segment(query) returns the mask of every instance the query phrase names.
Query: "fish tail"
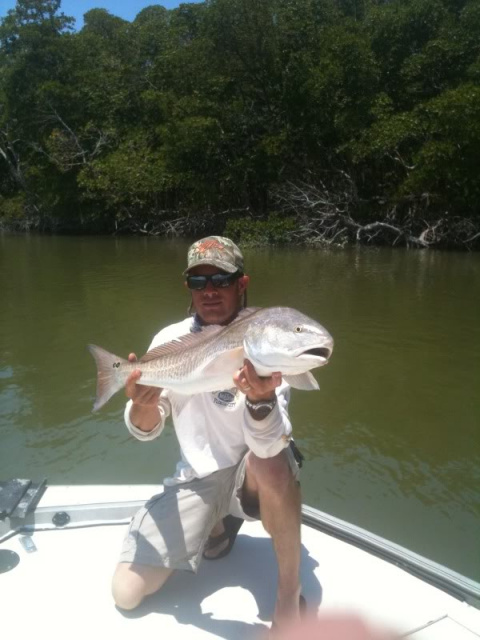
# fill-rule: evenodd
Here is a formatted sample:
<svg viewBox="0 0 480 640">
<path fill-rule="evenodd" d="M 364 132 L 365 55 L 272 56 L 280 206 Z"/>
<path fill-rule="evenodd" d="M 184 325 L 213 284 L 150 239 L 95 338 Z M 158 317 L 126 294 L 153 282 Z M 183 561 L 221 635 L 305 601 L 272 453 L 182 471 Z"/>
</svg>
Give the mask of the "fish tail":
<svg viewBox="0 0 480 640">
<path fill-rule="evenodd" d="M 119 375 L 119 367 L 123 364 L 128 364 L 128 361 L 113 354 L 95 345 L 88 345 L 89 350 L 95 360 L 97 367 L 97 378 L 96 399 L 93 407 L 93 411 L 97 411 L 119 390 L 124 386 L 125 380 L 125 376 Z"/>
</svg>

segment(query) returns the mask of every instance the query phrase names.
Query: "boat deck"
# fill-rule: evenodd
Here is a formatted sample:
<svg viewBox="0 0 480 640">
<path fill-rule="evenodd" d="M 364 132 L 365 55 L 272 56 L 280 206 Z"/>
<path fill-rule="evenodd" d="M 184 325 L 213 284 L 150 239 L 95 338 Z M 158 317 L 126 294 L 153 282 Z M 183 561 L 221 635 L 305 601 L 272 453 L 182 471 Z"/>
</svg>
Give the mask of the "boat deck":
<svg viewBox="0 0 480 640">
<path fill-rule="evenodd" d="M 260 523 L 244 523 L 230 556 L 215 562 L 203 562 L 197 574 L 176 573 L 160 592 L 150 597 L 134 612 L 123 613 L 114 606 L 110 593 L 110 581 L 129 518 L 137 507 L 136 501 L 144 500 L 157 491 L 159 487 L 50 487 L 40 503 L 35 527 L 42 528 L 42 510 L 45 524 L 51 521 L 51 507 L 68 510 L 72 522 L 64 528 L 18 534 L 3 540 L 0 548 L 15 551 L 21 559 L 17 567 L 0 575 L 0 600 L 2 628 L 14 633 L 18 639 L 46 633 L 51 640 L 108 636 L 120 640 L 135 637 L 156 637 L 193 640 L 209 638 L 242 639 L 264 637 L 269 627 L 275 600 L 276 564 L 271 542 Z M 303 593 L 310 609 L 320 611 L 345 610 L 358 613 L 368 621 L 392 628 L 411 640 L 474 640 L 480 638 L 480 611 L 388 562 L 348 543 L 304 524 L 302 530 L 302 577 Z M 81 526 L 76 520 L 74 504 L 98 504 L 87 518 L 85 506 L 78 509 Z M 22 544 L 33 541 L 35 549 L 28 552 Z"/>
</svg>

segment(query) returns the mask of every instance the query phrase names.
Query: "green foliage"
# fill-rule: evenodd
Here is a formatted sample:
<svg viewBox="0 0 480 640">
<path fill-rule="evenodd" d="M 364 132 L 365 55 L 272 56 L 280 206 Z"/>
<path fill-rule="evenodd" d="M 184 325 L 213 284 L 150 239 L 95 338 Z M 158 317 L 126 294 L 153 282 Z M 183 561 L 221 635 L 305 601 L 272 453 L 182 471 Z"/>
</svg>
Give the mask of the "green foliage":
<svg viewBox="0 0 480 640">
<path fill-rule="evenodd" d="M 143 209 L 148 206 L 153 207 L 161 194 L 173 186 L 172 181 L 159 154 L 151 151 L 147 141 L 139 134 L 122 142 L 115 151 L 91 162 L 80 170 L 78 177 L 78 183 L 82 190 L 83 198 L 96 202 L 102 202 L 107 210 L 117 219 Z"/>
<path fill-rule="evenodd" d="M 267 219 L 255 219 L 251 217 L 230 218 L 227 222 L 225 229 L 225 234 L 244 246 L 249 246 L 273 244 L 286 244 L 292 241 L 292 234 L 296 227 L 296 222 L 294 217 L 284 217 L 274 213 L 269 215 Z"/>
<path fill-rule="evenodd" d="M 21 195 L 17 195 L 9 198 L 0 197 L 0 230 L 3 224 L 8 223 L 12 224 L 23 219 L 25 215 L 25 198 Z"/>
<path fill-rule="evenodd" d="M 348 175 L 354 185 L 358 207 L 350 213 L 358 220 L 384 217 L 393 208 L 422 200 L 422 216 L 433 217 L 439 213 L 473 218 L 479 214 L 480 102 L 480 6 L 477 0 L 287 0 L 210 0 L 168 10 L 157 4 L 143 9 L 131 24 L 98 7 L 88 12 L 80 32 L 72 32 L 73 20 L 62 13 L 60 0 L 21 0 L 0 22 L 0 209 L 2 218 L 29 217 L 70 228 L 86 228 L 99 219 L 106 229 L 113 229 L 120 220 L 194 213 L 252 210 L 252 217 L 228 221 L 227 231 L 242 241 L 288 242 L 294 219 L 269 215 L 272 189 L 288 182 L 298 183 L 313 175 Z M 334 177 L 326 189 L 335 192 Z"/>
<path fill-rule="evenodd" d="M 423 145 L 417 147 L 413 155 L 415 169 L 410 173 L 401 187 L 404 194 L 424 192 L 436 194 L 446 193 L 452 210 L 460 210 L 464 207 L 473 212 L 480 212 L 480 183 L 478 179 L 480 167 L 480 86 L 465 84 L 455 89 L 445 92 L 440 96 L 416 108 L 415 112 L 422 123 L 425 133 Z"/>
</svg>

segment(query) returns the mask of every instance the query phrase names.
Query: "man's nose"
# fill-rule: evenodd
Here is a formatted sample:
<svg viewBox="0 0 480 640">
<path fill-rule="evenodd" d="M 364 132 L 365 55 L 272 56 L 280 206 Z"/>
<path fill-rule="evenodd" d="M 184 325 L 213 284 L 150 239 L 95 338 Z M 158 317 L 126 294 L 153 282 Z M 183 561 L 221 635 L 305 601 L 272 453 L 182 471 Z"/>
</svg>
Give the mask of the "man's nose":
<svg viewBox="0 0 480 640">
<path fill-rule="evenodd" d="M 217 290 L 213 285 L 211 281 L 207 281 L 206 288 L 205 286 L 204 293 L 205 293 L 211 296 L 212 294 L 217 293 Z"/>
</svg>

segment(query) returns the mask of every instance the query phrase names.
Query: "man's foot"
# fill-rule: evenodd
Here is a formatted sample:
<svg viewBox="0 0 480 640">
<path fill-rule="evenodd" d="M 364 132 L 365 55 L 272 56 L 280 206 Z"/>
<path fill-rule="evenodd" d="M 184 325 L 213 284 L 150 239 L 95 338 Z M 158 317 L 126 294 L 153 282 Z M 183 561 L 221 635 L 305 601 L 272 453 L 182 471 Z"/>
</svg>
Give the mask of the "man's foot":
<svg viewBox="0 0 480 640">
<path fill-rule="evenodd" d="M 279 628 L 283 628 L 284 625 L 296 620 L 306 614 L 306 601 L 302 594 L 292 600 L 291 598 L 286 598 L 281 600 L 277 598 L 274 617 L 271 627 L 271 633 L 274 634 L 279 631 Z"/>
<path fill-rule="evenodd" d="M 245 520 L 231 515 L 228 515 L 215 525 L 207 541 L 203 554 L 204 559 L 215 560 L 225 557 L 230 552 L 232 548 L 239 530 Z"/>
</svg>

